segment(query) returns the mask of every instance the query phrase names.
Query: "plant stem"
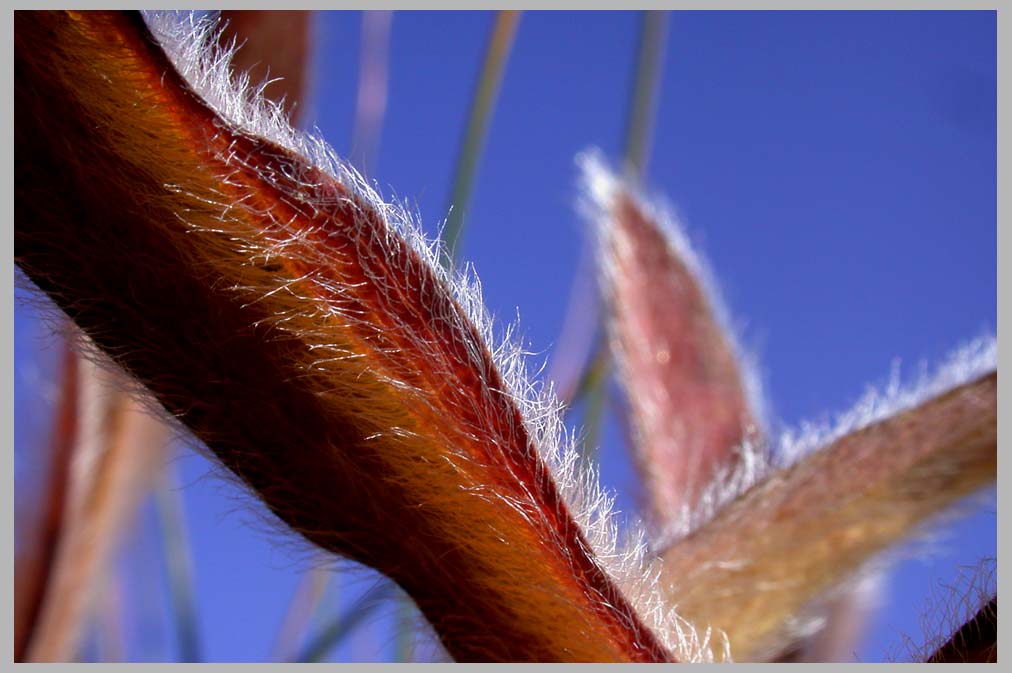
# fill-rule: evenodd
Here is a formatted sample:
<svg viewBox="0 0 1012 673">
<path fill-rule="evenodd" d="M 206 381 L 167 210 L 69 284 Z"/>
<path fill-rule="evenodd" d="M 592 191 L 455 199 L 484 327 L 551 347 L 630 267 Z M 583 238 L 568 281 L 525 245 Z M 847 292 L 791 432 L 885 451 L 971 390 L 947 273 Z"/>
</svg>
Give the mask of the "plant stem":
<svg viewBox="0 0 1012 673">
<path fill-rule="evenodd" d="M 451 260 L 457 260 L 464 227 L 466 211 L 471 194 L 478 161 L 482 152 L 488 126 L 497 97 L 501 81 L 520 15 L 519 11 L 499 11 L 496 16 L 478 83 L 470 110 L 461 151 L 457 161 L 450 200 L 450 209 L 443 235 Z"/>
<path fill-rule="evenodd" d="M 652 131 L 666 30 L 667 13 L 660 11 L 642 11 L 633 89 L 630 100 L 625 142 L 625 161 L 627 171 L 641 180 L 644 175 Z M 610 368 L 610 357 L 606 340 L 602 339 L 598 345 L 586 376 L 582 377 L 574 397 L 574 402 L 584 395 L 589 398 L 588 413 L 584 420 L 588 445 L 599 437 L 605 399 L 602 389 L 608 378 Z"/>
<path fill-rule="evenodd" d="M 367 617 L 378 606 L 395 591 L 393 582 L 384 580 L 380 582 L 363 594 L 351 607 L 322 629 L 312 641 L 304 649 L 296 661 L 303 662 L 322 662 L 327 654 Z"/>
<path fill-rule="evenodd" d="M 191 558 L 182 503 L 175 473 L 171 466 L 167 465 L 160 475 L 154 491 L 156 508 L 162 536 L 163 550 L 167 573 L 180 658 L 181 662 L 201 662 L 201 651 L 193 587 L 193 578 Z"/>
<path fill-rule="evenodd" d="M 316 567 L 312 567 L 303 574 L 292 596 L 273 648 L 273 661 L 287 661 L 294 657 L 306 631 L 306 627 L 315 613 L 321 598 L 329 583 L 332 570 Z"/>
<path fill-rule="evenodd" d="M 641 15 L 641 21 L 634 87 L 628 116 L 625 147 L 625 159 L 627 169 L 641 179 L 645 174 L 657 103 L 664 43 L 666 35 L 667 13 L 663 11 L 644 11 Z"/>
<path fill-rule="evenodd" d="M 363 175 L 374 175 L 382 126 L 386 108 L 389 80 L 388 76 L 389 40 L 393 11 L 363 11 L 360 33 L 360 58 L 358 90 L 350 159 Z"/>
</svg>

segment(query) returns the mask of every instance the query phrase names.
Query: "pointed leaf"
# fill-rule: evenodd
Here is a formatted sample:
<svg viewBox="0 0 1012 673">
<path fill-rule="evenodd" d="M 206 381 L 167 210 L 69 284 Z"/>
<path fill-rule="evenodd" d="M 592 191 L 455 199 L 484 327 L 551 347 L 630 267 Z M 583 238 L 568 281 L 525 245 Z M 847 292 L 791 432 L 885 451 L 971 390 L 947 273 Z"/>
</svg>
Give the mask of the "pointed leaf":
<svg viewBox="0 0 1012 673">
<path fill-rule="evenodd" d="M 600 248 L 603 290 L 608 300 L 609 313 L 607 322 L 611 345 L 620 369 L 618 379 L 626 390 L 633 429 L 633 452 L 645 488 L 652 521 L 660 529 L 679 525 L 717 475 L 730 470 L 738 455 L 734 450 L 745 441 L 757 441 L 758 430 L 732 337 L 715 311 L 717 298 L 704 277 L 702 262 L 673 221 L 638 197 L 630 183 L 619 179 L 592 156 L 582 162 Z"/>
</svg>

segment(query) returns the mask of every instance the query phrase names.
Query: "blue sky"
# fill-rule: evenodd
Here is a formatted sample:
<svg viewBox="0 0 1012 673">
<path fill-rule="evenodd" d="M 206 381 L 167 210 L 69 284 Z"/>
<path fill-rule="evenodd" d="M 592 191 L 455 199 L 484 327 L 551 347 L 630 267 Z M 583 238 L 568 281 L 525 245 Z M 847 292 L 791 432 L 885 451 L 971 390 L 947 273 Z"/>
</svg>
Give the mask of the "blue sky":
<svg viewBox="0 0 1012 673">
<path fill-rule="evenodd" d="M 897 360 L 907 380 L 969 339 L 995 331 L 996 314 L 996 24 L 994 12 L 672 12 L 646 184 L 670 202 L 710 261 L 744 345 L 757 354 L 772 417 L 789 427 L 844 411 L 872 384 L 884 383 Z M 577 212 L 576 153 L 597 146 L 611 159 L 620 158 L 639 20 L 635 12 L 527 12 L 521 19 L 476 181 L 462 256 L 476 266 L 490 311 L 509 322 L 519 312 L 523 334 L 540 360 L 552 359 L 585 233 Z M 392 22 L 388 105 L 373 177 L 386 193 L 414 203 L 427 230 L 433 234 L 446 213 L 450 179 L 492 15 L 478 12 L 396 12 Z M 207 463 L 187 453 L 177 461 L 193 544 L 200 631 L 209 660 L 263 660 L 307 554 L 298 545 L 264 529 L 246 498 L 208 472 Z M 921 617 L 964 567 L 996 553 L 996 506 L 987 497 L 969 516 L 931 536 L 929 559 L 921 542 L 894 570 L 859 660 L 906 659 L 922 637 Z M 320 15 L 307 116 L 343 156 L 349 153 L 355 106 L 360 13 Z M 619 507 L 632 511 L 635 484 L 617 424 L 609 417 L 601 448 L 603 480 L 620 493 Z M 135 594 L 161 581 L 152 523 L 137 537 L 137 551 L 122 562 Z M 359 659 L 386 659 L 392 643 L 386 617 L 378 617 L 336 656 Z M 21 306 L 16 321 L 16 404 L 26 405 L 32 325 Z M 164 614 L 137 606 L 133 638 L 166 630 Z M 369 584 L 360 573 L 331 598 L 330 611 Z M 171 644 L 147 650 L 136 656 L 173 657 Z"/>
</svg>

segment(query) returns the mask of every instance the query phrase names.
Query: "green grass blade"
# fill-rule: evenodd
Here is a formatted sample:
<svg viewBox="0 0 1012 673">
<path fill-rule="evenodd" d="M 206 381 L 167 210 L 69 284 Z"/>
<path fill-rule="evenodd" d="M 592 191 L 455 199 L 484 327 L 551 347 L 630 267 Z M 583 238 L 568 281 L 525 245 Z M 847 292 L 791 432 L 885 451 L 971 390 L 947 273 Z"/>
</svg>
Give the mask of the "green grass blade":
<svg viewBox="0 0 1012 673">
<path fill-rule="evenodd" d="M 191 551 L 189 546 L 182 501 L 175 472 L 171 465 L 160 472 L 154 491 L 155 502 L 162 539 L 162 544 L 167 573 L 180 661 L 185 662 L 198 662 L 202 660 L 195 601 Z"/>
<path fill-rule="evenodd" d="M 391 581 L 383 580 L 364 593 L 351 607 L 322 629 L 317 635 L 303 650 L 297 659 L 298 662 L 322 662 L 329 652 L 357 627 L 380 605 L 388 598 L 395 594 L 395 586 Z"/>
<path fill-rule="evenodd" d="M 653 120 L 655 115 L 666 33 L 667 11 L 642 11 L 633 89 L 630 99 L 625 142 L 625 161 L 627 170 L 638 179 L 642 179 L 645 173 L 648 150 L 651 143 Z M 589 360 L 590 365 L 574 396 L 574 402 L 585 396 L 589 399 L 584 424 L 588 448 L 598 441 L 606 403 L 606 393 L 604 389 L 610 370 L 610 356 L 606 341 L 601 338 L 594 357 Z"/>
<path fill-rule="evenodd" d="M 484 146 L 485 136 L 498 93 L 506 63 L 513 41 L 520 14 L 518 11 L 499 11 L 496 15 L 484 61 L 471 107 L 460 153 L 457 161 L 450 199 L 450 211 L 443 234 L 451 258 L 456 261 L 464 228 L 466 212 L 473 186 L 478 161 Z"/>
<path fill-rule="evenodd" d="M 414 658 L 415 632 L 414 625 L 414 615 L 415 611 L 414 604 L 408 596 L 404 595 L 397 598 L 396 623 L 395 660 L 400 663 L 412 662 Z"/>
<path fill-rule="evenodd" d="M 333 571 L 326 568 L 312 567 L 303 574 L 293 593 L 274 644 L 272 659 L 276 661 L 287 661 L 295 656 L 307 630 L 307 626 L 315 615 L 321 599 L 329 584 Z"/>
<path fill-rule="evenodd" d="M 661 74 L 661 69 L 667 26 L 667 11 L 643 11 L 641 15 L 641 20 L 638 52 L 635 70 L 635 79 L 628 117 L 625 146 L 625 159 L 627 168 L 640 178 L 645 174 L 652 134 Z"/>
</svg>

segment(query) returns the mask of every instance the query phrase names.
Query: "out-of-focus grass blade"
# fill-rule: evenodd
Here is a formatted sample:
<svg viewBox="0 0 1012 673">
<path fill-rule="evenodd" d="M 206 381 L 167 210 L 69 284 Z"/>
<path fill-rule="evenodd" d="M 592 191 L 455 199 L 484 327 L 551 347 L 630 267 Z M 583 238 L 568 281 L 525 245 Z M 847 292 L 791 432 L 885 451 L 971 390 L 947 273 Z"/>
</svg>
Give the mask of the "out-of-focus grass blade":
<svg viewBox="0 0 1012 673">
<path fill-rule="evenodd" d="M 661 69 L 667 26 L 667 11 L 644 11 L 641 15 L 640 35 L 633 95 L 627 123 L 625 154 L 626 167 L 641 178 L 645 174 L 648 161 L 661 74 Z"/>
<path fill-rule="evenodd" d="M 65 342 L 63 357 L 59 399 L 56 405 L 44 480 L 38 497 L 26 503 L 31 509 L 28 515 L 18 517 L 19 525 L 27 530 L 21 534 L 22 544 L 15 559 L 14 610 L 14 661 L 24 661 L 42 611 L 64 522 L 65 504 L 70 476 L 70 465 L 78 433 L 79 361 L 69 342 Z"/>
<path fill-rule="evenodd" d="M 484 144 L 487 129 L 496 100 L 505 67 L 520 16 L 519 11 L 499 11 L 496 15 L 484 61 L 471 107 L 460 153 L 457 161 L 450 199 L 450 211 L 443 234 L 451 260 L 458 257 L 468 204 L 471 194 L 477 166 Z"/>
<path fill-rule="evenodd" d="M 594 258 L 590 245 L 583 244 L 572 282 L 566 310 L 545 379 L 553 383 L 560 402 L 568 407 L 584 382 L 589 368 L 588 364 L 594 353 L 599 322 L 598 312 L 597 289 L 593 280 Z"/>
<path fill-rule="evenodd" d="M 395 642 L 395 661 L 400 662 L 410 662 L 414 661 L 415 639 L 415 625 L 416 611 L 413 603 L 408 596 L 399 596 L 397 600 L 396 619 L 396 626 L 397 634 Z"/>
<path fill-rule="evenodd" d="M 324 661 L 329 652 L 366 619 L 380 605 L 387 599 L 395 594 L 396 590 L 392 582 L 383 580 L 368 590 L 350 607 L 335 619 L 324 627 L 320 631 L 301 652 L 295 661 L 302 662 L 319 662 Z"/>
<path fill-rule="evenodd" d="M 354 127 L 351 146 L 350 160 L 365 176 L 374 171 L 386 106 L 388 86 L 389 37 L 393 11 L 363 11 L 361 24 L 359 76 Z"/>
<path fill-rule="evenodd" d="M 599 356 L 592 360 L 585 379 L 586 409 L 584 414 L 585 440 L 582 449 L 583 455 L 589 459 L 597 456 L 602 422 L 605 409 L 608 405 L 608 388 L 607 384 L 608 370 L 608 358 Z"/>
<path fill-rule="evenodd" d="M 194 593 L 194 582 L 192 568 L 192 558 L 189 546 L 182 501 L 174 469 L 169 466 L 161 473 L 154 490 L 155 503 L 162 535 L 163 548 L 180 660 L 182 662 L 201 662 L 201 652 L 199 630 Z"/>
<path fill-rule="evenodd" d="M 634 83 L 629 103 L 624 151 L 626 171 L 638 179 L 642 179 L 645 174 L 652 134 L 666 35 L 667 11 L 642 11 L 640 17 L 640 27 L 634 75 Z M 606 339 L 602 336 L 595 347 L 593 356 L 588 359 L 584 376 L 580 377 L 572 402 L 584 396 L 590 398 L 589 408 L 601 410 L 583 419 L 588 443 L 599 436 L 603 415 L 605 393 L 600 389 L 606 384 L 610 370 L 610 355 Z"/>
<path fill-rule="evenodd" d="M 63 520 L 47 585 L 47 592 L 28 653 L 32 661 L 66 661 L 72 658 L 80 646 L 86 620 L 94 611 L 102 576 L 111 571 L 110 562 L 140 502 L 161 462 L 168 431 L 161 420 L 151 416 L 123 387 L 126 383 L 119 374 L 102 368 L 76 352 L 79 384 L 76 394 L 77 427 L 66 490 Z M 75 333 L 67 339 L 83 338 Z"/>
<path fill-rule="evenodd" d="M 333 571 L 325 568 L 312 567 L 303 574 L 293 594 L 274 645 L 272 657 L 274 661 L 288 661 L 294 658 L 304 639 L 307 628 L 329 583 Z"/>
</svg>

